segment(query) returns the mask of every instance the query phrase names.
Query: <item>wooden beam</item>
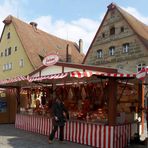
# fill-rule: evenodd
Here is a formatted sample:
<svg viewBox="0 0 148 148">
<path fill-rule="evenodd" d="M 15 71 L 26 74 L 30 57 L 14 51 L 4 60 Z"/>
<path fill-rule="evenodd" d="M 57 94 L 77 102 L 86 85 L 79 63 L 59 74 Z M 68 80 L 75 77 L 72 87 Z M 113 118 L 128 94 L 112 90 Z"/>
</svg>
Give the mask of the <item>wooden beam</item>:
<svg viewBox="0 0 148 148">
<path fill-rule="evenodd" d="M 19 86 L 15 86 L 11 85 L 9 86 L 5 85 L 1 85 L 0 88 L 19 88 Z"/>
<path fill-rule="evenodd" d="M 109 80 L 108 89 L 109 93 L 108 94 L 108 124 L 111 125 L 116 125 L 116 121 L 117 107 L 117 82 L 115 78 L 110 78 Z"/>
</svg>

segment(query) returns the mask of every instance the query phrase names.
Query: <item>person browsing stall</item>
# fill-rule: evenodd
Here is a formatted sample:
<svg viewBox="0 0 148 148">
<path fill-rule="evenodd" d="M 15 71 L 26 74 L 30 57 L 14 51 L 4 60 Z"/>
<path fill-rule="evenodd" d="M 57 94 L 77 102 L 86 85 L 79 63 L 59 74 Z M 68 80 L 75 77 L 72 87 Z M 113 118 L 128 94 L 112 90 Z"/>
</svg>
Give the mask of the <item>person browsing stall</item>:
<svg viewBox="0 0 148 148">
<path fill-rule="evenodd" d="M 69 115 L 68 111 L 65 107 L 63 103 L 59 97 L 58 97 L 54 100 L 56 101 L 52 104 L 53 120 L 53 128 L 51 134 L 49 136 L 49 144 L 51 144 L 52 143 L 55 136 L 56 131 L 57 133 L 58 127 L 60 128 L 59 141 L 62 142 L 63 142 L 64 138 L 64 126 L 67 118 L 68 121 L 69 119 Z"/>
</svg>

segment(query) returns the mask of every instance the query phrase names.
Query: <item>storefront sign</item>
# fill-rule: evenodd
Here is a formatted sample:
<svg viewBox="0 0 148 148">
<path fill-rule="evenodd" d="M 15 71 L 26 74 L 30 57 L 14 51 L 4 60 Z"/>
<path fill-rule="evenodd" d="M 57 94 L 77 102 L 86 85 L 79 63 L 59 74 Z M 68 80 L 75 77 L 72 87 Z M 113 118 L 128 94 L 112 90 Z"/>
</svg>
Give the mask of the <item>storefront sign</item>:
<svg viewBox="0 0 148 148">
<path fill-rule="evenodd" d="M 47 56 L 43 59 L 43 65 L 48 66 L 49 66 L 53 65 L 57 63 L 59 59 L 58 55 L 55 54 L 51 54 Z"/>
</svg>

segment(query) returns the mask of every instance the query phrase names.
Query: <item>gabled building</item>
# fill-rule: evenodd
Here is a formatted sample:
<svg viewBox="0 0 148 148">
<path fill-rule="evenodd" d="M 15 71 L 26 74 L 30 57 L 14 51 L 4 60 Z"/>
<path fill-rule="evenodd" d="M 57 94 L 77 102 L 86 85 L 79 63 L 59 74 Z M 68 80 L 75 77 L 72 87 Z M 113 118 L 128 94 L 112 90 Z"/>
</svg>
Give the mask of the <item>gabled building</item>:
<svg viewBox="0 0 148 148">
<path fill-rule="evenodd" d="M 74 42 L 68 41 L 57 37 L 47 33 L 37 28 L 37 23 L 33 22 L 29 24 L 26 23 L 13 16 L 10 15 L 3 20 L 4 26 L 2 33 L 0 41 L 0 78 L 1 80 L 22 75 L 26 75 L 37 69 L 43 65 L 42 62 L 43 58 L 49 54 L 53 53 L 58 55 L 61 62 L 64 62 L 81 64 L 85 55 L 82 52 L 82 43 L 83 45 L 81 38 L 79 41 L 79 45 L 78 45 Z"/>
<path fill-rule="evenodd" d="M 93 65 L 103 66 L 106 67 L 122 69 L 122 72 L 135 72 L 139 71 L 143 67 L 147 65 L 148 65 L 148 26 L 144 24 L 138 20 L 133 16 L 112 2 L 108 7 L 108 9 L 96 34 L 83 61 L 84 64 Z"/>
</svg>

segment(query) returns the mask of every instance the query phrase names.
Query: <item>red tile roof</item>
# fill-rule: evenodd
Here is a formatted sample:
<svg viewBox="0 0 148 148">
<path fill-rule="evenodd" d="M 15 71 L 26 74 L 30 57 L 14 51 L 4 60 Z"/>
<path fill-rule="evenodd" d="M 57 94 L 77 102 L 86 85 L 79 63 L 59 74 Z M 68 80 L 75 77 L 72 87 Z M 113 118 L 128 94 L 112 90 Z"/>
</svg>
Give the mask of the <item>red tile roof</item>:
<svg viewBox="0 0 148 148">
<path fill-rule="evenodd" d="M 18 19 L 13 16 L 10 15 L 3 21 L 5 25 L 9 25 L 11 23 L 13 24 L 22 44 L 31 63 L 34 68 L 35 69 L 39 68 L 42 65 L 42 61 L 40 57 L 44 57 L 48 55 L 50 53 L 58 53 L 60 60 L 61 61 L 65 62 L 66 60 L 66 54 L 67 50 L 66 49 L 68 44 L 69 44 L 69 48 L 71 51 L 71 55 L 72 57 L 71 62 L 74 63 L 82 63 L 83 57 L 84 59 L 84 54 L 82 54 L 79 52 L 79 48 L 77 44 L 74 42 L 68 41 L 57 37 L 53 35 L 47 33 L 39 29 L 35 26 L 34 27 L 30 24 L 28 24 Z"/>
</svg>

